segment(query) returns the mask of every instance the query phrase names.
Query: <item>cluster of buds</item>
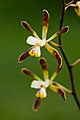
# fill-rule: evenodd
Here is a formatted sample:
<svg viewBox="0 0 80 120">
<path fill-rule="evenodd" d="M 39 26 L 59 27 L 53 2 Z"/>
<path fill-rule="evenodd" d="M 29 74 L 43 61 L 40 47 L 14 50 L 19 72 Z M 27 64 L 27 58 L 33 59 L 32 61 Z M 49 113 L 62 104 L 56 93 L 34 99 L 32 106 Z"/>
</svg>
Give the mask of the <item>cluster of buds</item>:
<svg viewBox="0 0 80 120">
<path fill-rule="evenodd" d="M 32 47 L 26 51 L 21 54 L 18 59 L 19 64 L 20 63 L 28 57 L 30 56 L 39 57 L 39 61 L 42 67 L 44 79 L 44 81 L 39 77 L 35 74 L 29 70 L 25 68 L 23 68 L 21 69 L 22 73 L 26 73 L 25 74 L 30 76 L 33 77 L 34 80 L 33 81 L 31 84 L 31 88 L 39 89 L 38 90 L 38 92 L 36 94 L 37 99 L 36 100 L 33 107 L 34 110 L 37 111 L 40 104 L 43 99 L 47 97 L 47 93 L 46 90 L 48 87 L 53 91 L 61 95 L 65 102 L 66 100 L 66 94 L 65 92 L 71 93 L 72 92 L 58 83 L 53 81 L 55 79 L 62 67 L 62 59 L 58 51 L 53 47 L 49 44 L 50 42 L 53 46 L 57 47 L 61 47 L 60 45 L 53 42 L 52 40 L 61 34 L 67 32 L 69 28 L 68 27 L 68 26 L 63 27 L 62 29 L 58 31 L 49 38 L 48 39 L 46 38 L 49 24 L 49 20 L 50 16 L 47 10 L 43 10 L 43 18 L 42 35 L 42 39 L 40 39 L 40 38 L 30 25 L 25 21 L 22 21 L 21 23 L 24 28 L 30 31 L 33 35 L 34 36 L 29 36 L 26 41 L 29 45 L 32 45 Z M 58 62 L 58 65 L 56 69 L 53 73 L 50 79 L 49 77 L 48 70 L 45 58 L 41 57 L 41 48 L 44 47 L 50 52 L 48 53 L 50 53 L 55 57 L 57 62 Z"/>
</svg>

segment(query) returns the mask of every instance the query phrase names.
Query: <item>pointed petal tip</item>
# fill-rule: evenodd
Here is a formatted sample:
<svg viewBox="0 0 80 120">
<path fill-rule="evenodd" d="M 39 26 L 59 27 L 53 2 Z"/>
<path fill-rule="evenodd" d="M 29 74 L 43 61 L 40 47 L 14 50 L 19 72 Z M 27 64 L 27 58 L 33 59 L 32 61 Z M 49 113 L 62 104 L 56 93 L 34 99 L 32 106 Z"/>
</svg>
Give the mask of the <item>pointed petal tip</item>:
<svg viewBox="0 0 80 120">
<path fill-rule="evenodd" d="M 27 22 L 25 21 L 21 21 L 21 25 L 23 25 L 24 22 Z"/>
<path fill-rule="evenodd" d="M 66 33 L 67 32 L 69 31 L 69 26 L 65 26 L 64 28 Z"/>
<path fill-rule="evenodd" d="M 21 21 L 21 25 L 25 28 L 27 27 L 24 27 L 28 24 L 27 23 L 26 21 Z"/>
<path fill-rule="evenodd" d="M 38 61 L 43 61 L 41 60 L 45 61 L 47 60 L 43 57 L 42 57 L 38 59 L 40 60 Z"/>
<path fill-rule="evenodd" d="M 58 92 L 62 97 L 64 101 L 67 101 L 66 94 L 64 90 L 60 88 L 59 87 Z"/>
<path fill-rule="evenodd" d="M 38 110 L 38 108 L 35 108 L 33 104 L 32 108 L 34 112 L 37 112 Z"/>
<path fill-rule="evenodd" d="M 69 31 L 69 26 L 67 26 L 63 27 L 60 31 L 60 34 L 65 33 Z"/>
<path fill-rule="evenodd" d="M 55 92 L 59 94 L 63 99 L 65 101 L 67 101 L 66 94 L 66 90 L 65 92 L 64 87 L 56 82 L 52 82 L 50 85 L 50 89 Z"/>
<path fill-rule="evenodd" d="M 20 56 L 18 59 L 18 63 L 22 63 L 21 59 L 20 61 Z"/>
<path fill-rule="evenodd" d="M 34 34 L 34 29 L 33 31 L 32 27 L 29 25 L 30 24 L 25 21 L 21 21 L 21 24 L 22 26 L 33 34 Z M 36 33 L 35 32 L 35 34 L 36 34 Z"/>
<path fill-rule="evenodd" d="M 32 108 L 35 113 L 36 111 L 37 113 L 38 109 L 34 109 L 34 107 Z"/>
<path fill-rule="evenodd" d="M 21 73 L 23 73 L 27 75 L 32 76 L 33 74 L 29 69 L 25 68 L 21 68 Z"/>
<path fill-rule="evenodd" d="M 21 73 L 25 73 L 23 72 L 27 69 L 25 68 L 21 68 Z"/>
<path fill-rule="evenodd" d="M 18 63 L 22 63 L 21 54 L 18 59 Z"/>
<path fill-rule="evenodd" d="M 48 12 L 46 9 L 43 9 L 43 12 L 49 13 Z"/>
<path fill-rule="evenodd" d="M 43 11 L 43 15 L 45 23 L 48 24 L 48 23 L 50 16 L 48 11 L 44 9 Z"/>
<path fill-rule="evenodd" d="M 33 105 L 33 111 L 37 112 L 39 108 L 39 106 L 41 102 L 42 99 L 41 98 L 37 98 L 34 104 Z"/>
<path fill-rule="evenodd" d="M 47 14 L 49 18 L 50 17 L 49 14 L 48 10 L 44 9 L 43 8 L 43 12 L 46 16 Z"/>
<path fill-rule="evenodd" d="M 31 49 L 30 47 L 30 49 L 25 52 L 24 52 L 19 56 L 18 61 L 20 63 L 28 57 L 30 56 L 29 53 L 29 52 Z"/>
</svg>

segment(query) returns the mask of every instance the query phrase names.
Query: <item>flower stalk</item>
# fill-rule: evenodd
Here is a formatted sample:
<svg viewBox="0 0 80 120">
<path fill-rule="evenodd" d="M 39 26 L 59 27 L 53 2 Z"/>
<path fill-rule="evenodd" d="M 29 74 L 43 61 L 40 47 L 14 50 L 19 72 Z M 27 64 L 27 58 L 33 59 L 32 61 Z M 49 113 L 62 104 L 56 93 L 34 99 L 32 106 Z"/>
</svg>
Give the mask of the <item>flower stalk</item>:
<svg viewBox="0 0 80 120">
<path fill-rule="evenodd" d="M 72 69 L 73 68 L 78 64 L 80 63 L 80 58 L 78 59 L 72 64 L 71 65 Z"/>
<path fill-rule="evenodd" d="M 74 98 L 79 109 L 80 111 L 80 102 L 77 95 L 76 90 L 75 83 L 72 70 L 72 67 L 68 60 L 66 55 L 64 51 L 62 44 L 62 38 L 60 34 L 59 36 L 59 45 L 61 45 L 62 47 L 60 47 L 61 52 L 66 63 L 69 73 L 71 83 L 72 89 L 72 94 Z M 59 30 L 62 28 L 64 19 L 65 9 L 65 4 L 66 4 L 64 0 L 62 0 L 62 10 L 61 14 L 60 25 Z M 75 63 L 74 63 L 73 66 L 77 64 Z M 71 3 L 72 4 L 74 1 L 71 2 Z M 79 62 L 78 60 L 77 63 Z"/>
</svg>

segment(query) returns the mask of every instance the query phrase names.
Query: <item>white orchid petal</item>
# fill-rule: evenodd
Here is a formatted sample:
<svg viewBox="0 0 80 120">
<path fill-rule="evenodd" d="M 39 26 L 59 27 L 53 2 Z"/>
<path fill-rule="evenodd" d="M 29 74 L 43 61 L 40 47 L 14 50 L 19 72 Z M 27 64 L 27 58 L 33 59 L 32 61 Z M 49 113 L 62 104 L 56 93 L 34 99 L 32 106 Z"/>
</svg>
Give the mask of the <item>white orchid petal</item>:
<svg viewBox="0 0 80 120">
<path fill-rule="evenodd" d="M 46 43 L 46 41 L 45 40 L 41 40 L 41 47 L 45 45 Z"/>
<path fill-rule="evenodd" d="M 41 40 L 38 39 L 32 36 L 30 36 L 28 37 L 26 42 L 31 45 L 35 45 L 41 41 Z"/>
<path fill-rule="evenodd" d="M 42 81 L 40 80 L 38 81 L 34 80 L 31 85 L 31 88 L 40 89 L 41 87 L 41 85 Z"/>
<path fill-rule="evenodd" d="M 49 85 L 49 79 L 48 79 L 44 82 L 44 86 L 47 88 Z"/>
</svg>

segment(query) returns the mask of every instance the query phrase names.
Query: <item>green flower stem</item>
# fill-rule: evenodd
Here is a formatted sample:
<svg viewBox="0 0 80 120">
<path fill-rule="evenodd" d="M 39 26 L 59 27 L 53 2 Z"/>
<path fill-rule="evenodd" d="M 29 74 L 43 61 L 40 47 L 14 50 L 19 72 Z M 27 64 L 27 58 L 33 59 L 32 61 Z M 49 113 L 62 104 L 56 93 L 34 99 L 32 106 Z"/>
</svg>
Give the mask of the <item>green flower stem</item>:
<svg viewBox="0 0 80 120">
<path fill-rule="evenodd" d="M 79 63 L 80 63 L 80 58 L 77 60 L 72 64 L 71 65 L 72 69 L 73 68 Z"/>
</svg>

